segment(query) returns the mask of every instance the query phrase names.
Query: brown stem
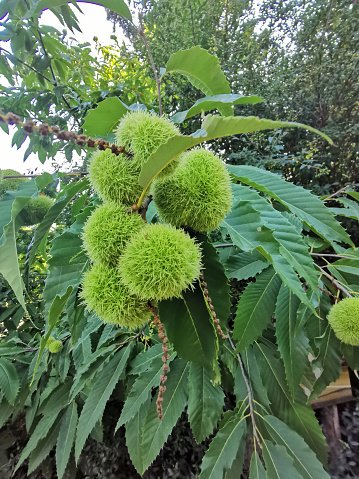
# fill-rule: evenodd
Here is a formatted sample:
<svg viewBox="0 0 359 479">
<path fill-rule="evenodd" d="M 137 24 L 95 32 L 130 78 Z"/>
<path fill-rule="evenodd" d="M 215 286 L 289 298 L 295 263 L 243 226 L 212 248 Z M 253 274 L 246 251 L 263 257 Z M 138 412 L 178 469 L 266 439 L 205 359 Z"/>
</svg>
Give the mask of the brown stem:
<svg viewBox="0 0 359 479">
<path fill-rule="evenodd" d="M 156 312 L 156 307 L 150 305 L 150 309 L 154 316 L 154 324 L 158 326 L 158 335 L 160 340 L 162 340 L 162 349 L 163 353 L 162 360 L 164 364 L 162 368 L 163 374 L 161 374 L 160 379 L 161 384 L 160 385 L 158 395 L 156 402 L 158 416 L 159 420 L 163 420 L 163 410 L 162 406 L 163 400 L 163 396 L 166 389 L 165 384 L 167 380 L 167 374 L 169 367 L 167 363 L 169 358 L 168 347 L 168 339 L 164 332 L 164 326 L 161 322 L 159 318 L 159 313 Z"/>
<path fill-rule="evenodd" d="M 215 324 L 218 335 L 220 335 L 223 339 L 227 339 L 227 337 L 223 332 L 221 328 L 219 323 L 219 319 L 216 316 L 213 305 L 212 304 L 212 300 L 209 296 L 207 288 L 207 284 L 204 280 L 204 277 L 203 270 L 201 270 L 200 275 L 201 286 L 203 287 L 203 292 L 204 294 L 213 318 L 213 320 Z"/>
<path fill-rule="evenodd" d="M 248 396 L 248 400 L 250 412 L 251 419 L 253 430 L 253 434 L 255 438 L 258 445 L 259 449 L 261 449 L 261 444 L 257 433 L 255 420 L 253 404 L 253 400 L 251 388 L 245 372 L 244 366 L 240 355 L 237 352 L 236 356 L 238 360 L 241 370 L 242 375 L 245 382 L 246 387 Z M 231 338 L 229 330 L 227 329 L 228 336 L 227 336 L 231 346 L 234 351 L 236 351 L 236 348 Z"/>
<path fill-rule="evenodd" d="M 337 281 L 333 278 L 325 271 L 318 265 L 314 263 L 314 264 L 322 273 L 324 275 L 340 290 L 344 293 L 349 297 L 353 297 L 352 296 L 349 291 L 345 288 Z"/>
<path fill-rule="evenodd" d="M 151 52 L 144 32 L 142 20 L 142 16 L 141 13 L 139 18 L 140 22 L 140 26 L 138 30 L 138 32 L 144 43 L 149 57 L 152 69 L 154 73 L 155 79 L 157 85 L 157 89 L 159 105 L 159 113 L 161 117 L 162 115 L 162 105 L 161 96 L 160 85 L 161 81 L 158 77 L 157 71 Z"/>
</svg>

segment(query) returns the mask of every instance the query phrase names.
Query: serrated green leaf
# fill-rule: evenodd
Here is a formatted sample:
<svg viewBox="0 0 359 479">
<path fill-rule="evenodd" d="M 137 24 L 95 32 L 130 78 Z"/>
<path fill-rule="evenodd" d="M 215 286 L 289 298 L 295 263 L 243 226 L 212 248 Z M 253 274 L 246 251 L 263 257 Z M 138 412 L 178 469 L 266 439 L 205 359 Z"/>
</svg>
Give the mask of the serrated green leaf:
<svg viewBox="0 0 359 479">
<path fill-rule="evenodd" d="M 83 389 L 88 383 L 97 373 L 104 365 L 104 364 L 110 360 L 114 352 L 115 345 L 105 348 L 104 348 L 97 351 L 90 356 L 89 355 L 87 361 L 78 371 L 74 378 L 70 393 L 70 401 L 74 400 L 74 399 Z"/>
<path fill-rule="evenodd" d="M 288 479 L 289 476 L 292 479 L 302 479 L 302 477 L 295 468 L 293 463 L 293 459 L 289 455 L 285 447 L 280 445 L 274 445 L 271 441 L 265 440 L 262 443 L 262 451 L 267 471 L 268 478 L 273 479 Z"/>
<path fill-rule="evenodd" d="M 324 469 L 322 463 L 317 458 L 312 450 L 310 449 L 301 436 L 300 436 L 279 419 L 273 416 L 267 416 L 269 415 L 263 417 L 264 424 L 272 440 L 277 444 L 285 447 L 289 455 L 293 458 L 295 467 L 303 479 L 329 479 L 329 476 Z"/>
<path fill-rule="evenodd" d="M 272 263 L 281 280 L 285 284 L 315 313 L 315 309 L 305 294 L 297 274 L 292 265 L 286 258 L 286 250 L 274 236 L 275 229 L 270 229 L 266 226 L 265 221 L 262 217 L 260 212 L 253 207 L 253 201 L 244 201 L 240 200 L 233 205 L 231 211 L 221 224 L 227 230 L 231 237 L 234 244 L 244 251 L 249 252 L 255 249 L 261 253 L 264 257 Z M 293 229 L 292 225 L 283 218 L 283 220 L 287 222 L 287 226 Z"/>
<path fill-rule="evenodd" d="M 357 202 L 345 197 L 340 197 L 336 200 L 342 204 L 343 204 L 344 208 L 330 208 L 332 212 L 336 215 L 338 215 L 348 217 L 354 219 L 359 220 L 359 205 Z"/>
<path fill-rule="evenodd" d="M 269 410 L 270 408 L 270 403 L 268 398 L 266 389 L 263 384 L 258 367 L 255 355 L 253 351 L 253 347 L 249 346 L 241 353 L 241 357 L 249 384 L 251 388 L 252 394 L 255 401 L 254 406 L 255 411 L 258 407 L 258 402 L 263 407 Z M 246 385 L 244 381 L 242 372 L 239 363 L 235 373 L 234 382 L 235 380 L 234 388 L 234 392 L 237 398 L 237 402 L 246 399 L 248 395 Z"/>
<path fill-rule="evenodd" d="M 147 350 L 140 353 L 132 360 L 131 365 L 130 374 L 140 374 L 149 369 L 151 365 L 154 360 L 159 360 L 163 356 L 162 345 L 160 343 L 153 346 Z"/>
<path fill-rule="evenodd" d="M 77 424 L 78 419 L 77 404 L 73 401 L 67 409 L 62 419 L 57 440 L 56 453 L 56 463 L 57 475 L 59 479 L 62 479 L 66 469 L 67 464 L 69 460 L 72 448 L 74 443 Z"/>
<path fill-rule="evenodd" d="M 221 428 L 213 439 L 209 447 L 204 456 L 201 466 L 201 472 L 198 479 L 217 479 L 223 477 L 225 470 L 230 468 L 236 456 L 241 443 L 246 437 L 246 421 L 242 414 L 236 414 Z"/>
<path fill-rule="evenodd" d="M 273 236 L 280 245 L 279 251 L 281 255 L 285 257 L 287 261 L 307 283 L 313 290 L 317 292 L 318 282 L 319 276 L 313 264 L 313 260 L 309 254 L 308 247 L 304 242 L 301 232 L 302 227 L 298 231 L 291 221 L 291 215 L 282 213 L 273 208 L 273 206 L 255 191 L 245 186 L 232 184 L 232 189 L 234 197 L 242 200 L 251 201 L 251 205 L 258 211 L 265 225 L 273 231 Z M 302 224 L 296 217 L 292 216 L 295 220 Z"/>
<path fill-rule="evenodd" d="M 246 454 L 246 451 L 247 441 L 242 440 L 239 445 L 239 447 L 235 458 L 231 466 L 231 467 L 226 469 L 224 474 L 223 479 L 238 479 L 238 473 L 243 470 L 243 466 Z"/>
<path fill-rule="evenodd" d="M 133 345 L 133 343 L 130 343 L 118 352 L 98 375 L 86 401 L 82 410 L 78 423 L 75 446 L 75 458 L 77 462 L 82 450 L 88 436 L 94 427 L 97 421 L 101 419 L 107 403 L 116 385 L 124 371 Z"/>
<path fill-rule="evenodd" d="M 171 55 L 166 65 L 166 73 L 172 73 L 176 72 L 185 76 L 195 87 L 203 92 L 206 96 L 210 96 L 220 94 L 230 93 L 231 89 L 229 84 L 225 76 L 220 67 L 218 58 L 199 46 L 195 46 L 187 50 L 181 50 Z M 229 115 L 233 114 L 233 110 L 225 104 L 220 109 L 221 113 L 225 115 Z"/>
<path fill-rule="evenodd" d="M 156 404 L 156 399 L 153 400 L 148 410 L 147 416 L 143 428 L 143 435 L 142 450 L 144 454 L 143 459 L 143 470 L 138 471 L 141 475 L 156 458 L 184 409 L 187 401 L 187 391 L 189 363 L 180 359 L 176 359 L 171 366 L 171 370 L 167 377 L 166 386 L 166 390 L 164 394 L 162 406 L 163 410 L 163 419 L 159 421 Z"/>
<path fill-rule="evenodd" d="M 275 303 L 281 284 L 280 279 L 272 267 L 270 267 L 258 275 L 255 283 L 250 283 L 246 288 L 240 298 L 234 323 L 233 336 L 238 342 L 236 346 L 238 351 L 242 351 L 259 337 L 263 331 L 269 324 L 275 309 Z"/>
<path fill-rule="evenodd" d="M 212 371 L 217 357 L 218 345 L 218 338 L 209 314 L 207 306 L 201 290 L 197 285 L 194 291 L 187 290 L 183 294 L 183 298 L 175 298 L 171 300 L 162 301 L 159 305 L 159 311 L 161 319 L 165 326 L 167 335 L 175 350 L 181 358 L 198 363 Z"/>
<path fill-rule="evenodd" d="M 74 289 L 81 283 L 82 277 L 88 266 L 88 257 L 84 254 L 80 254 L 83 250 L 82 240 L 78 234 L 74 234 L 70 230 L 66 230 L 65 232 L 55 238 L 50 251 L 51 259 L 49 260 L 50 272 L 46 280 L 43 296 L 45 300 L 45 311 L 56 296 L 62 296 L 68 288 Z"/>
<path fill-rule="evenodd" d="M 327 457 L 327 449 L 326 442 L 313 410 L 310 406 L 303 405 L 306 401 L 304 394 L 297 394 L 296 401 L 291 398 L 288 387 L 286 383 L 284 367 L 273 345 L 267 340 L 261 339 L 261 342 L 255 343 L 254 350 L 263 383 L 265 385 L 273 414 L 294 429 L 297 433 L 301 435 L 309 446 L 323 463 L 326 463 Z"/>
<path fill-rule="evenodd" d="M 78 3 L 89 3 L 103 6 L 130 20 L 132 19 L 129 9 L 124 0 L 77 0 Z M 71 1 L 61 0 L 40 0 L 39 2 L 35 2 L 33 7 L 27 14 L 24 18 L 29 18 L 33 15 L 39 15 L 42 11 L 47 9 L 67 5 Z"/>
<path fill-rule="evenodd" d="M 196 101 L 190 109 L 176 113 L 171 119 L 175 123 L 181 123 L 187 119 L 203 111 L 208 111 L 216 109 L 220 111 L 223 107 L 228 105 L 230 106 L 240 104 L 256 104 L 263 101 L 262 98 L 255 95 L 249 96 L 245 96 L 237 94 L 220 94 L 212 96 L 207 96 Z M 233 108 L 231 114 L 227 108 L 226 111 L 226 117 L 228 114 L 233 117 Z"/>
<path fill-rule="evenodd" d="M 248 279 L 248 278 L 257 276 L 259 274 L 271 264 L 266 261 L 264 257 L 255 250 L 251 252 L 245 252 L 230 256 L 224 264 L 227 275 L 230 278 L 235 278 L 238 280 Z"/>
<path fill-rule="evenodd" d="M 4 398 L 0 402 L 0 427 L 3 427 L 6 423 L 14 411 L 14 407 L 8 403 Z"/>
<path fill-rule="evenodd" d="M 143 167 L 139 177 L 139 183 L 147 190 L 151 182 L 157 175 L 163 169 L 175 158 L 187 149 L 199 144 L 213 139 L 255 131 L 260 131 L 268 129 L 274 129 L 288 127 L 300 127 L 319 134 L 332 144 L 332 142 L 328 136 L 311 127 L 299 123 L 274 121 L 251 116 L 249 117 L 230 117 L 224 118 L 217 115 L 215 116 L 207 115 L 202 125 L 201 129 L 189 136 L 180 135 L 176 135 L 171 138 L 149 157 Z"/>
<path fill-rule="evenodd" d="M 2 394 L 11 405 L 14 405 L 17 396 L 19 392 L 20 386 L 20 382 L 16 368 L 14 364 L 8 360 L 0 357 L 0 390 Z"/>
<path fill-rule="evenodd" d="M 126 425 L 126 446 L 130 456 L 132 462 L 137 471 L 145 471 L 144 460 L 144 454 L 142 442 L 143 440 L 143 428 L 149 406 L 150 406 L 150 397 L 147 397 L 146 401 L 142 404 L 138 411 L 135 413 L 134 417 L 129 420 Z"/>
<path fill-rule="evenodd" d="M 116 432 L 120 426 L 127 423 L 136 413 L 140 409 L 141 405 L 145 402 L 153 388 L 159 386 L 160 382 L 160 376 L 163 372 L 162 370 L 163 364 L 162 360 L 158 359 L 153 361 L 150 368 L 139 376 L 134 383 L 128 396 L 127 397 L 119 419 L 115 429 Z M 175 358 L 174 352 L 169 358 L 168 363 Z M 168 374 L 170 374 L 170 369 Z"/>
<path fill-rule="evenodd" d="M 213 431 L 217 424 L 223 412 L 224 400 L 224 394 L 221 388 L 212 384 L 210 375 L 204 367 L 193 362 L 190 366 L 189 376 L 188 391 L 189 396 L 188 401 L 188 416 L 192 432 L 198 444 L 206 439 Z"/>
<path fill-rule="evenodd" d="M 235 166 L 229 165 L 228 169 L 233 174 L 242 182 L 259 190 L 262 191 L 286 206 L 291 212 L 295 214 L 316 233 L 327 241 L 334 242 L 344 242 L 353 246 L 349 236 L 344 229 L 335 219 L 333 214 L 317 196 L 313 195 L 310 191 L 286 181 L 276 174 L 250 166 L 245 165 Z"/>
<path fill-rule="evenodd" d="M 89 136 L 100 136 L 112 133 L 119 121 L 129 110 L 127 106 L 117 97 L 109 97 L 99 103 L 95 109 L 90 109 L 85 117 L 83 127 L 84 133 Z"/>
<path fill-rule="evenodd" d="M 53 224 L 64 209 L 77 194 L 89 188 L 89 182 L 87 178 L 85 178 L 74 184 L 72 183 L 66 186 L 58 196 L 54 205 L 50 208 L 41 222 L 36 229 L 30 251 L 27 255 L 25 267 L 25 283 L 28 279 L 29 269 L 35 257 L 37 251 L 41 243 Z"/>
<path fill-rule="evenodd" d="M 269 479 L 258 454 L 256 451 L 254 451 L 251 458 L 249 475 L 249 479 Z"/>
<path fill-rule="evenodd" d="M 19 461 L 16 466 L 15 471 L 18 469 L 23 462 L 35 449 L 41 440 L 46 437 L 50 428 L 52 427 L 61 411 L 68 403 L 68 397 L 71 383 L 69 381 L 62 385 L 52 393 L 44 407 L 39 409 L 38 413 L 43 414 L 43 418 L 38 423 L 20 457 Z"/>
<path fill-rule="evenodd" d="M 321 373 L 313 387 L 311 398 L 315 398 L 332 382 L 336 381 L 339 377 L 342 369 L 340 364 L 341 358 L 340 343 L 329 324 L 325 321 L 327 326 L 323 335 L 314 339 L 317 349 L 316 359 L 313 363 L 313 367 L 316 367 L 320 369 Z"/>
<path fill-rule="evenodd" d="M 29 459 L 28 474 L 31 474 L 48 456 L 55 445 L 58 435 L 60 427 L 61 418 L 59 416 L 55 422 L 49 430 L 48 434 L 42 439 L 41 439 L 37 445 L 31 453 Z"/>
<path fill-rule="evenodd" d="M 282 285 L 278 295 L 275 313 L 276 321 L 276 336 L 279 351 L 283 360 L 289 389 L 293 397 L 300 386 L 300 381 L 308 364 L 308 351 L 309 341 L 304 330 L 301 329 L 295 333 L 295 329 L 297 318 L 297 311 L 301 302 L 286 286 Z"/>
<path fill-rule="evenodd" d="M 54 299 L 49 309 L 48 314 L 48 326 L 46 334 L 42 337 L 36 363 L 33 374 L 33 381 L 47 342 L 63 310 L 72 292 L 72 286 L 68 286 L 67 290 L 65 292 L 61 297 L 57 295 Z"/>
</svg>

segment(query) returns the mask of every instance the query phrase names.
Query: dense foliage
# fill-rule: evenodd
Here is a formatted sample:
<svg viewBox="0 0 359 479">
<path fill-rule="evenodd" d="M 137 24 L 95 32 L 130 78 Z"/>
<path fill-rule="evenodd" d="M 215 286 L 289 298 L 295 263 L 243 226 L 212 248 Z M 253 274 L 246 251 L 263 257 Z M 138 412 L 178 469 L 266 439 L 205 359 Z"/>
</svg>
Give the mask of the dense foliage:
<svg viewBox="0 0 359 479">
<path fill-rule="evenodd" d="M 228 137 L 232 149 L 240 145 L 244 134 L 254 138 L 266 130 L 279 130 L 294 141 L 293 131 L 301 132 L 300 142 L 319 142 L 325 148 L 333 143 L 326 134 L 302 123 L 235 115 L 238 105 L 260 105 L 257 95 L 243 96 L 234 88 L 229 56 L 222 61 L 231 83 L 221 69 L 218 58 L 199 46 L 171 52 L 161 75 L 175 74 L 157 99 L 154 94 L 159 84 L 142 71 L 141 62 L 123 51 L 102 49 L 103 59 L 94 59 L 87 45 L 69 45 L 66 35 L 40 23 L 41 9 L 50 8 L 70 30 L 78 26 L 73 10 L 64 2 L 51 0 L 2 2 L 3 41 L 10 42 L 12 53 L 2 45 L 1 74 L 6 76 L 10 85 L 2 88 L 0 105 L 4 113 L 11 111 L 21 116 L 0 115 L 2 127 L 15 123 L 14 143 L 19 146 L 30 132 L 28 152 L 37 151 L 42 161 L 63 151 L 70 160 L 73 150 L 83 153 L 90 175 L 47 174 L 8 187 L 0 199 L 0 337 L 0 426 L 24 416 L 29 439 L 22 452 L 16 470 L 27 460 L 30 474 L 54 451 L 58 478 L 80 460 L 89 437 L 101 441 L 103 434 L 103 414 L 112 397 L 118 409 L 116 432 L 121 428 L 133 466 L 142 476 L 157 457 L 178 420 L 186 413 L 195 441 L 210 443 L 201 463 L 200 479 L 238 477 L 245 460 L 250 461 L 249 478 L 328 478 L 326 442 L 310 404 L 340 374 L 342 356 L 353 370 L 359 367 L 358 341 L 340 342 L 330 325 L 341 321 L 332 305 L 359 301 L 359 256 L 352 239 L 338 218 L 358 221 L 358 194 L 353 187 L 322 198 L 272 172 L 245 162 L 225 166 L 206 146 L 220 147 Z M 26 206 L 44 192 L 55 200 L 39 224 L 24 228 Z M 224 49 L 240 25 L 223 15 L 222 2 L 209 2 L 208 13 L 229 24 L 219 37 Z M 186 136 L 168 122 L 170 132 L 160 130 L 164 120 L 156 117 L 162 106 L 180 123 L 186 120 Z M 102 5 L 131 20 L 130 12 L 123 1 L 103 0 Z M 135 121 L 149 117 L 155 122 L 147 139 Z M 182 97 L 184 84 L 199 97 L 186 105 Z M 243 284 L 238 301 L 234 301 L 229 279 Z M 125 152 L 106 143 L 116 138 L 125 140 Z M 190 15 L 194 43 L 202 31 Z M 83 129 L 72 136 L 59 132 L 57 127 Z M 118 124 L 134 121 L 123 136 Z M 137 28 L 141 37 L 152 39 L 142 24 Z M 24 118 L 48 123 L 44 125 L 22 123 Z M 128 65 L 137 66 L 133 82 Z M 90 147 L 98 136 L 99 153 Z M 130 105 L 137 98 L 133 85 L 144 100 Z M 353 308 L 353 322 L 358 325 L 357 308 Z M 177 95 L 176 78 L 182 74 Z M 110 248 L 114 241 L 119 243 L 117 251 Z M 282 118 L 287 114 L 283 98 Z M 115 74 L 121 75 L 121 83 L 116 83 Z M 153 107 L 155 113 L 140 113 Z"/>
</svg>

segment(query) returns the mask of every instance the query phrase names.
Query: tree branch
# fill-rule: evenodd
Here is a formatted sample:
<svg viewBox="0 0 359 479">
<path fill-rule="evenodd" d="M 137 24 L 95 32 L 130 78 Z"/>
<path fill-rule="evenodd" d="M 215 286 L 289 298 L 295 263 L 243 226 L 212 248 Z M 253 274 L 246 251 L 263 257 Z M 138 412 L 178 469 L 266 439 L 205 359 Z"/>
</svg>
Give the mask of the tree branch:
<svg viewBox="0 0 359 479">
<path fill-rule="evenodd" d="M 139 19 L 140 23 L 140 27 L 138 28 L 138 32 L 144 43 L 147 51 L 154 74 L 156 83 L 157 85 L 157 89 L 159 105 L 159 113 L 161 117 L 162 115 L 162 100 L 161 102 L 160 80 L 158 77 L 157 71 L 151 52 L 144 32 L 142 20 L 142 16 L 140 13 Z"/>
<path fill-rule="evenodd" d="M 340 290 L 344 293 L 349 297 L 353 297 L 352 296 L 349 291 L 345 288 L 337 281 L 333 278 L 325 271 L 318 265 L 315 262 L 314 264 L 322 273 L 324 275 L 336 286 L 336 288 Z"/>
<path fill-rule="evenodd" d="M 0 53 L 1 51 L 3 52 L 14 57 L 19 62 L 31 70 L 36 73 L 47 81 L 51 83 L 52 85 L 52 80 L 47 77 L 28 64 L 17 57 L 2 47 L 0 47 Z"/>
</svg>

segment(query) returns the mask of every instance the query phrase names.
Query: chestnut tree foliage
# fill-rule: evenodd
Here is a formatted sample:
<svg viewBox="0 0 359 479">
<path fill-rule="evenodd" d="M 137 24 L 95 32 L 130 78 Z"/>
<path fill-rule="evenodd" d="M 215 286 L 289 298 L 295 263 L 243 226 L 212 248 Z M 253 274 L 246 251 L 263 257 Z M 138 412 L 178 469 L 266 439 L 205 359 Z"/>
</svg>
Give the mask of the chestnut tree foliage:
<svg viewBox="0 0 359 479">
<path fill-rule="evenodd" d="M 249 479 L 296 478 L 328 479 L 326 442 L 310 404 L 329 384 L 340 376 L 342 356 L 354 371 L 359 367 L 359 345 L 340 342 L 326 318 L 334 303 L 359 293 L 359 256 L 349 234 L 341 224 L 342 217 L 357 222 L 359 193 L 349 188 L 321 198 L 269 171 L 252 165 L 226 165 L 230 174 L 232 205 L 217 228 L 198 226 L 200 232 L 187 227 L 187 215 L 177 224 L 178 204 L 169 198 L 166 204 L 166 188 L 161 188 L 158 176 L 189 149 L 205 144 L 208 150 L 213 140 L 272 129 L 300 129 L 308 139 L 320 138 L 331 144 L 332 140 L 323 133 L 303 124 L 234 114 L 242 106 L 261 102 L 259 95 L 244 96 L 232 89 L 216 57 L 197 45 L 173 53 L 161 68 L 161 75 L 178 74 L 199 91 L 197 100 L 185 111 L 168 111 L 176 124 L 193 117 L 198 120 L 201 128 L 182 134 L 174 128 L 171 136 L 141 159 L 136 179 L 140 188 L 131 215 L 140 213 L 151 227 L 166 221 L 183 227 L 201 249 L 202 274 L 177 297 L 159 300 L 150 310 L 156 317 L 135 330 L 106 322 L 84 304 L 81 284 L 92 264 L 81 240 L 85 224 L 102 202 L 85 174 L 73 177 L 63 173 L 43 174 L 10 188 L 0 197 L 0 394 L 0 426 L 24 414 L 29 439 L 16 468 L 27 461 L 30 474 L 55 450 L 57 476 L 63 478 L 68 465 L 78 461 L 88 437 L 101 438 L 103 412 L 110 397 L 118 398 L 118 420 L 113 429 L 124 428 L 127 446 L 133 465 L 142 476 L 156 458 L 184 410 L 197 443 L 213 437 L 202 461 L 200 479 L 239 477 L 247 453 L 251 453 Z M 113 142 L 117 125 L 128 112 L 146 109 L 161 113 L 156 81 L 144 73 L 140 62 L 118 46 L 111 48 L 98 47 L 101 57 L 94 57 L 88 45 L 80 45 L 55 29 L 41 24 L 41 11 L 48 8 L 72 31 L 79 28 L 73 7 L 60 0 L 4 0 L 0 7 L 2 19 L 0 73 L 9 83 L 1 88 L 0 105 L 3 113 L 13 112 L 23 119 L 56 126 Z M 74 150 L 83 155 L 85 168 L 94 150 L 83 141 L 67 142 L 52 133 L 43 135 L 34 128 L 25 156 L 36 151 L 42 161 L 63 153 L 70 160 Z M 55 199 L 39 225 L 24 229 L 24 208 L 43 192 Z M 161 421 L 156 410 L 156 391 L 163 382 L 163 345 L 160 337 L 168 337 L 167 382 L 163 396 Z M 129 9 L 123 0 L 95 2 L 132 21 Z M 191 194 L 192 173 L 175 173 L 162 181 L 181 181 L 181 195 Z M 209 181 L 213 192 L 194 205 L 201 211 L 205 204 L 220 204 L 215 173 Z M 12 142 L 20 147 L 27 135 L 18 123 Z M 239 301 L 234 303 L 230 281 L 241 285 Z M 147 199 L 152 190 L 161 200 L 161 209 Z M 146 275 L 146 251 L 141 248 L 141 268 Z M 0 126 L 7 131 L 9 117 L 1 116 Z M 225 406 L 225 397 L 235 399 L 235 407 Z"/>
</svg>

